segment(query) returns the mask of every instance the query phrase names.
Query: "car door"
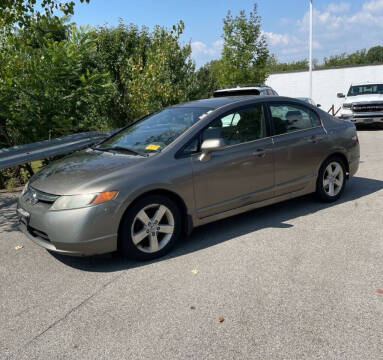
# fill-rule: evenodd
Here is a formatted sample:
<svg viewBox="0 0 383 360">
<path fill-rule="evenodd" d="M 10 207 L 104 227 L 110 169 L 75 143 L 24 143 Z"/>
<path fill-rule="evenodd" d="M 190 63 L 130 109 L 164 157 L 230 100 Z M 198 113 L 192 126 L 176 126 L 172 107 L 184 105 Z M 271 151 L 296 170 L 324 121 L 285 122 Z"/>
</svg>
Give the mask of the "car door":
<svg viewBox="0 0 383 360">
<path fill-rule="evenodd" d="M 193 176 L 197 214 L 198 218 L 203 218 L 269 198 L 273 196 L 274 178 L 274 170 L 272 146 L 272 140 L 268 136 L 269 128 L 266 122 L 266 108 L 261 103 L 232 111 L 212 121 L 200 134 L 200 142 L 209 139 L 223 139 L 226 145 L 223 150 L 212 152 L 209 161 L 201 161 L 200 154 L 194 154 L 192 158 Z"/>
<path fill-rule="evenodd" d="M 302 190 L 311 182 L 315 180 L 317 168 L 319 163 L 325 154 L 324 144 L 325 144 L 326 133 L 317 114 L 309 108 L 299 104 L 282 102 L 269 102 L 269 111 L 273 132 L 275 171 L 275 195 L 277 196 Z"/>
</svg>

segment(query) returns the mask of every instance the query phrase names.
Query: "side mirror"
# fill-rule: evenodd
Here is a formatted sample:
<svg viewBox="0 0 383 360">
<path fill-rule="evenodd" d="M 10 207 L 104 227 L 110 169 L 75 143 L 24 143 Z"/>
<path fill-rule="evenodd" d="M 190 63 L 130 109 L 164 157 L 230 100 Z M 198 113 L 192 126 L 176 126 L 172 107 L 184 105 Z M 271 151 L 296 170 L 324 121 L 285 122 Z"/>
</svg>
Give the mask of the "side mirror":
<svg viewBox="0 0 383 360">
<path fill-rule="evenodd" d="M 337 96 L 339 98 L 345 98 L 345 95 L 342 93 L 338 93 Z"/>
<path fill-rule="evenodd" d="M 211 154 L 212 152 L 217 151 L 223 150 L 225 146 L 225 142 L 224 139 L 220 138 L 216 138 L 214 139 L 210 139 L 204 140 L 201 146 L 201 151 L 202 153 L 199 159 L 200 161 L 204 162 L 210 160 Z"/>
<path fill-rule="evenodd" d="M 317 104 L 317 107 L 320 108 L 321 106 L 321 104 Z"/>
</svg>

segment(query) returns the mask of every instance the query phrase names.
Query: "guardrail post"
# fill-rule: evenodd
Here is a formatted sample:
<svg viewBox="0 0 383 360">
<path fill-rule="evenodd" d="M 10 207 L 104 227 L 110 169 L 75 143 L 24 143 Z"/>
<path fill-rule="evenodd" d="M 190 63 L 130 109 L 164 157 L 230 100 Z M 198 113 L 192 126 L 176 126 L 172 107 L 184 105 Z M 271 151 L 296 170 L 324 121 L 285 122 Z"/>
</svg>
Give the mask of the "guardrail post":
<svg viewBox="0 0 383 360">
<path fill-rule="evenodd" d="M 328 113 L 329 113 L 334 116 L 335 108 L 334 104 L 333 104 L 328 111 Z"/>
</svg>

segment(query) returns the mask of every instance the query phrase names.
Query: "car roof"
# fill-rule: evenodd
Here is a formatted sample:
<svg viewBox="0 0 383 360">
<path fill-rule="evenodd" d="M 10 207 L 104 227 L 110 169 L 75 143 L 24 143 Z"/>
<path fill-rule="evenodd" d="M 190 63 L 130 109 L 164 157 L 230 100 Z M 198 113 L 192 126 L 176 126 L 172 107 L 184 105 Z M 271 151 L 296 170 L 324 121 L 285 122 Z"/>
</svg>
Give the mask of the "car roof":
<svg viewBox="0 0 383 360">
<path fill-rule="evenodd" d="M 187 102 L 175 105 L 172 107 L 192 107 L 199 108 L 216 109 L 222 106 L 233 103 L 238 102 L 242 100 L 247 100 L 256 97 L 256 98 L 263 97 L 262 95 L 242 95 L 240 96 L 230 96 L 226 97 L 212 98 L 197 100 L 189 102 Z"/>
<path fill-rule="evenodd" d="M 178 108 L 182 107 L 187 108 L 205 108 L 209 110 L 214 110 L 226 105 L 237 103 L 239 106 L 241 102 L 245 102 L 252 99 L 260 101 L 262 100 L 268 100 L 274 102 L 296 102 L 302 104 L 303 100 L 295 98 L 281 96 L 261 95 L 243 95 L 239 96 L 233 96 L 213 98 L 204 99 L 178 104 L 171 107 Z"/>
</svg>

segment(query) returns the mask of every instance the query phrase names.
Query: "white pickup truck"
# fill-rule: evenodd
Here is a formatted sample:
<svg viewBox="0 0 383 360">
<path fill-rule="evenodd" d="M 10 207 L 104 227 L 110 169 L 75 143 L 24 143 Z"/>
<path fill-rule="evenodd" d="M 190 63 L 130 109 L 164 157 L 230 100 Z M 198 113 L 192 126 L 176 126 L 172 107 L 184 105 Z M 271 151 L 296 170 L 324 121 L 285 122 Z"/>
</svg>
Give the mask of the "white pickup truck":
<svg viewBox="0 0 383 360">
<path fill-rule="evenodd" d="M 379 83 L 370 83 L 352 84 L 346 97 L 343 93 L 338 93 L 338 98 L 345 98 L 341 111 L 340 116 L 343 119 L 350 120 L 356 124 L 369 124 L 378 123 L 383 124 L 383 82 Z"/>
</svg>

